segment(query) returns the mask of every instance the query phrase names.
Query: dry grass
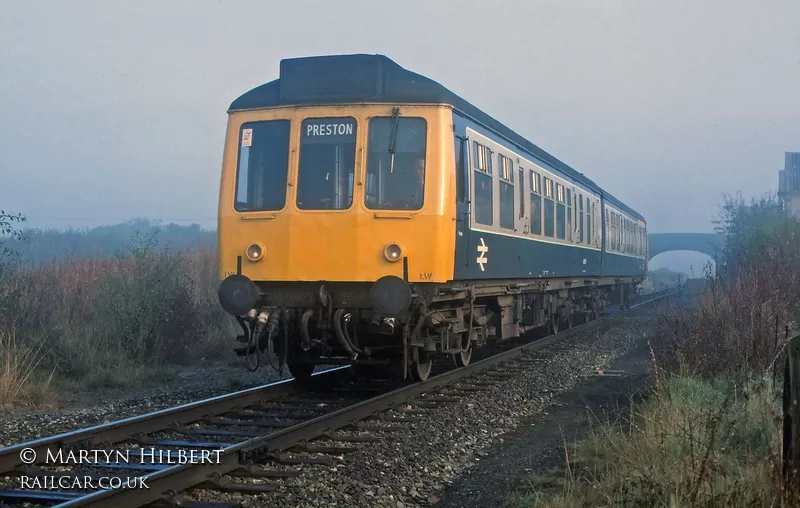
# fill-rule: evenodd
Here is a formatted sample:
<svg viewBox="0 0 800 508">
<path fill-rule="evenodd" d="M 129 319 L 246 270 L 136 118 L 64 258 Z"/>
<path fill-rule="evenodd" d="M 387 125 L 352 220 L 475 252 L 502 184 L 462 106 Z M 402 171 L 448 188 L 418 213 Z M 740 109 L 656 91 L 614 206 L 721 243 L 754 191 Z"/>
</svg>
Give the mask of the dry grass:
<svg viewBox="0 0 800 508">
<path fill-rule="evenodd" d="M 42 361 L 41 348 L 33 348 L 22 346 L 16 342 L 14 334 L 0 331 L 0 406 L 15 404 L 22 404 L 37 407 L 43 407 L 51 405 L 54 401 L 53 394 L 51 390 L 52 372 L 44 379 L 40 378 L 37 369 Z"/>
<path fill-rule="evenodd" d="M 595 424 L 587 439 L 567 447 L 571 459 L 564 467 L 531 479 L 530 491 L 512 496 L 508 505 L 522 507 L 644 506 L 651 507 L 748 506 L 792 506 L 792 499 L 783 489 L 781 473 L 781 421 L 777 395 L 772 388 L 771 380 L 755 380 L 742 387 L 729 380 L 708 381 L 684 376 L 670 376 L 646 404 L 632 407 L 630 416 L 623 421 Z"/>
<path fill-rule="evenodd" d="M 69 379 L 82 380 L 92 386 L 129 386 L 150 378 L 158 379 L 165 365 L 190 364 L 198 358 L 218 356 L 229 353 L 229 339 L 236 333 L 231 320 L 220 308 L 217 299 L 216 252 L 207 250 L 184 252 L 158 252 L 150 248 L 133 248 L 130 253 L 114 257 L 102 256 L 79 258 L 72 256 L 37 267 L 7 269 L 0 281 L 0 330 L 16 330 L 16 340 L 21 351 L 32 351 L 37 371 L 43 369 Z"/>
</svg>

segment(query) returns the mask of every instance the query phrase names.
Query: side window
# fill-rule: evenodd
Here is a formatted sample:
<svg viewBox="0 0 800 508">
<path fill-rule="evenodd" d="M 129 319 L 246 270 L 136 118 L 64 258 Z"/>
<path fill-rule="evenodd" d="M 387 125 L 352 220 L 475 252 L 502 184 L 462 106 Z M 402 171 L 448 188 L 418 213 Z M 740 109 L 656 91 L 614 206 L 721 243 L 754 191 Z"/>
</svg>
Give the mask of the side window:
<svg viewBox="0 0 800 508">
<path fill-rule="evenodd" d="M 609 210 L 610 224 L 609 234 L 610 238 L 610 250 L 613 251 L 616 249 L 616 229 L 615 225 L 614 212 Z"/>
<path fill-rule="evenodd" d="M 612 250 L 615 251 L 617 250 L 617 233 L 616 214 L 615 212 L 611 212 L 612 222 Z"/>
<path fill-rule="evenodd" d="M 525 199 L 524 176 L 524 171 L 521 167 L 518 171 L 518 180 L 517 184 L 519 189 L 519 217 L 524 219 L 526 210 L 525 203 Z"/>
<path fill-rule="evenodd" d="M 628 219 L 626 217 L 625 222 L 625 251 L 626 253 L 630 253 L 630 223 Z"/>
<path fill-rule="evenodd" d="M 630 222 L 626 217 L 625 219 L 625 251 L 626 253 L 630 253 Z"/>
<path fill-rule="evenodd" d="M 476 223 L 491 226 L 493 223 L 493 183 L 491 157 L 491 151 L 486 147 L 474 141 L 474 191 L 475 197 L 474 210 Z"/>
<path fill-rule="evenodd" d="M 289 140 L 290 122 L 286 120 L 275 120 L 271 121 L 251 122 L 242 125 L 240 133 L 236 189 L 234 207 L 236 211 L 243 212 L 280 210 L 285 207 L 289 150 Z"/>
<path fill-rule="evenodd" d="M 563 240 L 566 238 L 566 227 L 565 192 L 564 186 L 560 184 L 556 184 L 556 238 Z"/>
<path fill-rule="evenodd" d="M 465 202 L 465 179 L 464 156 L 464 139 L 456 137 L 454 144 L 455 166 L 456 191 L 457 201 L 460 202 Z"/>
<path fill-rule="evenodd" d="M 544 206 L 544 235 L 548 237 L 555 237 L 555 217 L 554 188 L 553 181 L 545 177 L 544 182 L 545 199 Z"/>
<path fill-rule="evenodd" d="M 499 157 L 500 202 L 500 224 L 501 228 L 513 230 L 515 226 L 514 203 L 514 188 L 513 178 L 514 176 L 513 163 L 511 159 L 501 154 Z"/>
<path fill-rule="evenodd" d="M 591 210 L 593 205 L 587 196 L 586 205 L 586 240 L 587 244 L 591 245 L 593 232 L 592 229 Z"/>
<path fill-rule="evenodd" d="M 531 234 L 541 235 L 542 231 L 542 207 L 541 184 L 541 178 L 539 174 L 531 170 L 530 175 L 530 206 Z"/>
<path fill-rule="evenodd" d="M 642 228 L 643 227 L 638 224 L 636 224 L 636 255 L 641 257 L 642 253 Z"/>
<path fill-rule="evenodd" d="M 566 224 L 566 236 L 568 241 L 573 241 L 572 220 L 572 197 L 571 190 L 567 188 L 566 193 L 567 219 Z"/>
</svg>

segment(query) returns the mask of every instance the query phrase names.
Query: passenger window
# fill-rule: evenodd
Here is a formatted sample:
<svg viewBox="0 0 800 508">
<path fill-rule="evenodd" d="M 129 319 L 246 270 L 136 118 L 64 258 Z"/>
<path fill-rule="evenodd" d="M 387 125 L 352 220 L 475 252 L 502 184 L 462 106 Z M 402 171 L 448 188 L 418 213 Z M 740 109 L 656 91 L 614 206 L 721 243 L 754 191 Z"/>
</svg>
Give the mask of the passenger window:
<svg viewBox="0 0 800 508">
<path fill-rule="evenodd" d="M 492 174 L 491 153 L 489 148 L 474 141 L 474 148 L 475 154 L 474 161 L 474 167 L 483 172 L 490 175 Z"/>
<path fill-rule="evenodd" d="M 242 125 L 240 132 L 235 202 L 234 209 L 240 212 L 265 211 L 275 211 L 283 209 L 285 205 L 288 166 L 290 121 L 286 120 L 275 120 L 271 121 L 251 122 Z"/>
<path fill-rule="evenodd" d="M 304 120 L 301 127 L 301 133 L 297 191 L 297 207 L 306 210 L 342 210 L 351 207 L 353 196 L 353 183 L 355 160 L 356 120 L 347 116 L 342 118 L 316 118 Z"/>
<path fill-rule="evenodd" d="M 556 237 L 561 240 L 565 239 L 566 223 L 565 200 L 565 190 L 564 186 L 560 184 L 556 184 Z"/>
<path fill-rule="evenodd" d="M 566 194 L 567 217 L 566 226 L 566 236 L 568 241 L 572 241 L 573 237 L 572 224 L 572 197 L 570 189 L 566 189 Z"/>
<path fill-rule="evenodd" d="M 590 202 L 587 197 L 586 204 L 586 240 L 587 244 L 591 245 L 592 239 L 593 234 L 592 229 L 591 210 L 594 205 Z"/>
<path fill-rule="evenodd" d="M 553 187 L 553 181 L 545 177 L 545 192 L 544 215 L 544 234 L 548 237 L 555 237 L 555 217 Z"/>
<path fill-rule="evenodd" d="M 372 117 L 369 122 L 368 155 L 365 188 L 365 204 L 367 208 L 379 210 L 417 210 L 423 207 L 426 169 L 426 148 L 427 122 L 423 117 Z"/>
<path fill-rule="evenodd" d="M 501 228 L 513 230 L 515 226 L 514 203 L 513 163 L 510 158 L 499 154 L 500 170 L 500 224 Z"/>
<path fill-rule="evenodd" d="M 486 147 L 474 141 L 475 156 L 474 163 L 475 169 L 474 173 L 475 217 L 476 223 L 491 226 L 493 223 L 493 183 L 491 159 L 491 151 Z"/>
<path fill-rule="evenodd" d="M 540 176 L 538 173 L 531 171 L 530 192 L 530 209 L 531 233 L 537 235 L 541 235 L 542 229 L 542 208 L 541 185 Z"/>
<path fill-rule="evenodd" d="M 525 217 L 525 203 L 524 196 L 525 198 L 524 179 L 524 170 L 519 168 L 518 175 L 518 182 L 519 194 L 519 215 L 520 219 Z"/>
</svg>

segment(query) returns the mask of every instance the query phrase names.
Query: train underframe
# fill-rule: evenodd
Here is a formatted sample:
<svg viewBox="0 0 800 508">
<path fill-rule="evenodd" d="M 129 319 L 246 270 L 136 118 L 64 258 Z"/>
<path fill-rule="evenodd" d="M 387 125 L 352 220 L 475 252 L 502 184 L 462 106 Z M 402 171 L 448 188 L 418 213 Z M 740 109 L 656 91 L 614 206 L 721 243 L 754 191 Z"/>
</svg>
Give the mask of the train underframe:
<svg viewBox="0 0 800 508">
<path fill-rule="evenodd" d="M 436 358 L 451 357 L 458 367 L 469 364 L 474 350 L 491 342 L 512 339 L 534 328 L 548 327 L 551 333 L 597 318 L 602 310 L 609 306 L 628 307 L 641 279 L 631 277 L 607 279 L 534 281 L 530 282 L 496 281 L 477 284 L 446 284 L 424 283 L 409 285 L 395 277 L 387 282 L 384 278 L 375 283 L 258 283 L 255 306 L 244 315 L 237 317 L 244 333 L 236 338 L 243 345 L 235 349 L 238 355 L 247 357 L 248 368 L 254 370 L 267 361 L 281 370 L 284 364 L 295 378 L 304 379 L 311 375 L 316 365 L 351 365 L 407 379 L 424 380 L 430 377 Z"/>
</svg>

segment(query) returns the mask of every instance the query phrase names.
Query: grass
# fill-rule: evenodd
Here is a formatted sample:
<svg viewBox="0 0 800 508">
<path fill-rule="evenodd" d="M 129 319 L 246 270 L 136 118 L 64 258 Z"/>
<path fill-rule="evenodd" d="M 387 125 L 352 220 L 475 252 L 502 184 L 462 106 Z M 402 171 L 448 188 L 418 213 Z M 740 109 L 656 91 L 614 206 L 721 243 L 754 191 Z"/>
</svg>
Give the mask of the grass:
<svg viewBox="0 0 800 508">
<path fill-rule="evenodd" d="M 20 345 L 16 341 L 13 333 L 4 332 L 0 331 L 0 406 L 15 404 L 37 407 L 46 407 L 51 405 L 54 401 L 53 393 L 51 389 L 52 373 L 43 378 L 38 368 L 41 361 L 41 348 L 32 348 Z"/>
<path fill-rule="evenodd" d="M 632 404 L 630 412 L 622 421 L 594 421 L 588 436 L 577 443 L 565 444 L 565 466 L 531 478 L 527 490 L 511 494 L 508 503 L 512 507 L 621 506 L 671 507 L 800 506 L 797 484 L 783 479 L 782 440 L 782 381 L 786 339 L 800 328 L 800 221 L 789 217 L 776 199 L 754 200 L 748 205 L 740 198 L 726 200 L 718 224 L 727 239 L 714 276 L 707 267 L 708 290 L 691 306 L 675 307 L 661 312 L 650 334 L 654 365 L 654 388 L 647 402 Z"/>
<path fill-rule="evenodd" d="M 784 491 L 781 475 L 781 419 L 779 395 L 772 387 L 772 379 L 754 378 L 743 386 L 729 379 L 705 380 L 687 376 L 667 376 L 645 404 L 633 405 L 629 417 L 616 422 L 595 422 L 588 436 L 580 442 L 565 445 L 565 466 L 534 477 L 526 491 L 513 493 L 507 505 L 515 507 L 645 506 L 649 507 L 720 506 L 791 506 L 789 495 Z"/>
<path fill-rule="evenodd" d="M 130 251 L 113 256 L 78 258 L 72 256 L 37 267 L 13 267 L 0 273 L 0 335 L 8 344 L 2 346 L 4 366 L 0 403 L 24 402 L 34 388 L 48 379 L 57 379 L 56 386 L 76 385 L 91 388 L 125 388 L 168 379 L 179 366 L 189 366 L 204 358 L 218 358 L 230 352 L 229 339 L 236 334 L 235 325 L 219 306 L 216 293 L 218 283 L 216 252 L 202 249 L 183 252 L 156 251 L 149 246 L 133 245 Z"/>
</svg>

